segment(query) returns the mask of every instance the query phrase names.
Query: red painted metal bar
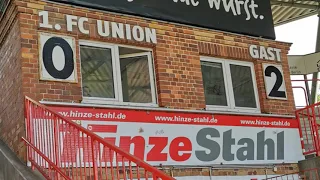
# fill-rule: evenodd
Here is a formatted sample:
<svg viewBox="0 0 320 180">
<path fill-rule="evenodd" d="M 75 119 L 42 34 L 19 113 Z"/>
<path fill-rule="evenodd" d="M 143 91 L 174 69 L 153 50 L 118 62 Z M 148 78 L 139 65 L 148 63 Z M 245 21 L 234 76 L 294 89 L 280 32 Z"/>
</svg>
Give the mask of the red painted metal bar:
<svg viewBox="0 0 320 180">
<path fill-rule="evenodd" d="M 311 118 L 312 132 L 313 137 L 315 145 L 315 148 L 317 156 L 319 156 L 320 148 L 319 135 L 318 126 L 316 120 L 318 117 L 315 111 L 315 108 L 318 106 L 314 106 L 310 109 L 312 110 L 313 118 Z"/>
<path fill-rule="evenodd" d="M 304 92 L 306 104 L 307 106 L 309 104 L 308 99 L 308 97 L 307 92 L 305 88 L 301 86 L 294 86 L 291 88 L 296 89 L 302 89 Z"/>
<path fill-rule="evenodd" d="M 314 125 L 314 120 L 313 122 L 314 117 L 312 113 L 310 112 L 310 108 L 306 108 L 301 111 L 296 111 L 296 116 L 298 120 L 299 124 L 299 131 L 301 140 L 301 144 L 304 151 L 303 152 L 304 155 L 311 154 L 317 152 L 317 138 L 314 137 L 315 130 Z"/>
<path fill-rule="evenodd" d="M 319 123 L 320 121 L 320 113 L 319 106 L 314 106 L 312 110 L 313 110 L 313 116 L 314 114 L 313 123 L 314 133 L 314 137 L 316 140 L 317 145 L 316 152 L 317 156 L 319 156 L 320 154 L 320 141 L 319 136 L 320 138 L 319 133 L 319 124 L 317 123 L 317 119 Z"/>
<path fill-rule="evenodd" d="M 276 176 L 264 179 L 262 180 L 279 180 L 277 179 L 281 180 L 285 180 L 287 179 L 294 180 L 300 180 L 299 173 L 300 172 L 295 172 L 297 173 L 293 173 L 282 175 Z"/>
<path fill-rule="evenodd" d="M 27 133 L 27 138 L 24 139 L 28 146 L 28 160 L 48 179 L 95 179 L 93 180 L 104 179 L 118 180 L 123 179 L 132 179 L 174 180 L 174 178 L 169 176 L 163 172 L 152 166 L 140 159 L 117 147 L 90 131 L 41 104 L 27 97 L 26 96 L 25 102 Z"/>
<path fill-rule="evenodd" d="M 49 166 L 54 169 L 55 169 L 57 173 L 63 177 L 68 180 L 72 180 L 58 168 L 54 162 L 53 162 L 37 148 L 33 145 L 27 140 L 24 138 L 22 138 L 22 139 L 28 147 L 30 147 L 32 150 L 33 151 L 39 155 L 48 165 Z M 47 176 L 46 172 L 44 172 L 42 168 L 36 163 L 32 159 L 31 164 L 33 161 L 33 165 L 37 167 L 40 172 L 41 173 L 48 178 L 50 176 Z M 48 169 L 50 169 L 49 167 Z M 30 160 L 30 157 L 29 158 Z"/>
<path fill-rule="evenodd" d="M 306 106 L 305 108 L 299 109 L 296 111 L 300 112 L 306 109 L 308 109 L 315 106 L 319 106 L 320 104 L 320 102 L 310 105 Z"/>
<path fill-rule="evenodd" d="M 305 79 L 301 80 L 290 80 L 294 82 L 299 82 L 312 81 L 320 81 L 320 79 L 308 79 L 304 80 Z"/>
<path fill-rule="evenodd" d="M 309 98 L 310 93 L 309 95 L 310 91 L 309 93 L 307 88 L 307 91 L 306 88 L 301 86 L 294 86 L 291 88 L 296 88 L 303 89 L 305 96 L 306 102 L 306 106 L 310 105 L 309 102 L 310 104 L 309 100 L 310 96 Z M 299 80 L 290 80 L 293 82 L 304 82 L 306 83 L 310 81 L 312 82 L 315 81 L 320 81 L 320 79 L 303 79 Z M 306 85 L 307 87 L 307 84 Z"/>
<path fill-rule="evenodd" d="M 320 155 L 320 143 L 319 130 L 319 126 L 318 122 L 320 122 L 320 102 L 315 104 L 307 106 L 304 108 L 300 109 L 296 111 L 296 116 L 298 120 L 299 124 L 299 131 L 301 140 L 301 144 L 304 151 L 303 154 L 306 155 L 316 153 L 317 157 L 318 156 Z"/>
<path fill-rule="evenodd" d="M 305 148 L 303 134 L 301 123 L 301 120 L 299 118 L 299 114 L 300 113 L 296 112 L 296 116 L 299 122 L 298 125 L 299 123 L 299 130 L 300 140 L 301 146 L 303 150 L 303 154 L 305 152 Z"/>
</svg>

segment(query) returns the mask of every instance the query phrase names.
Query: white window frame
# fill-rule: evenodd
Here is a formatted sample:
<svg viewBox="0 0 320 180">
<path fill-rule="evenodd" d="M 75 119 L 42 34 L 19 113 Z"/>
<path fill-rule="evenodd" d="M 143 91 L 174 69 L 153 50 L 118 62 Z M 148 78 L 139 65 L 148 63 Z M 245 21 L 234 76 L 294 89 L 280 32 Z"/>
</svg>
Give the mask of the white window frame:
<svg viewBox="0 0 320 180">
<path fill-rule="evenodd" d="M 82 94 L 83 99 L 81 103 L 92 104 L 114 105 L 129 106 L 155 107 L 158 107 L 157 101 L 155 81 L 155 73 L 153 64 L 152 51 L 151 49 L 135 47 L 133 46 L 127 46 L 115 44 L 96 42 L 82 40 L 79 41 L 79 45 L 102 48 L 107 48 L 111 49 L 112 55 L 112 60 L 113 76 L 114 86 L 115 98 L 110 98 L 90 97 L 86 97 Z M 140 56 L 144 56 L 144 55 L 148 57 L 149 74 L 150 80 L 151 91 L 152 99 L 152 103 L 141 103 L 127 102 L 123 102 L 123 97 L 120 67 L 120 59 L 123 58 L 133 57 Z M 124 47 L 148 51 L 149 52 L 136 53 L 124 55 L 120 56 L 119 51 L 119 47 Z M 81 55 L 79 51 L 80 63 L 81 68 Z M 81 88 L 82 86 L 82 80 L 81 82 Z M 82 71 L 81 74 L 81 79 L 82 77 Z M 80 52 L 80 46 L 79 49 Z"/>
<path fill-rule="evenodd" d="M 81 60 L 81 56 L 80 52 L 81 50 L 80 46 L 86 46 L 93 47 L 110 49 L 111 50 L 112 62 L 113 74 L 113 78 L 114 92 L 115 98 L 109 98 L 91 97 L 85 97 L 83 94 L 83 89 L 82 92 L 83 99 L 90 99 L 90 101 L 112 101 L 119 101 L 119 94 L 117 93 L 119 90 L 118 81 L 115 69 L 116 69 L 116 51 L 115 47 L 107 44 L 98 43 L 94 43 L 86 41 L 81 42 L 80 40 L 79 52 L 80 66 L 81 84 L 81 88 L 83 88 L 82 83 L 83 83 L 82 78 L 82 72 L 81 65 L 82 61 Z"/>
<path fill-rule="evenodd" d="M 261 113 L 260 106 L 259 98 L 256 80 L 256 77 L 254 69 L 254 64 L 250 62 L 247 62 L 232 60 L 223 59 L 210 57 L 201 57 L 201 61 L 203 62 L 220 63 L 222 64 L 225 87 L 227 102 L 227 106 L 211 105 L 206 105 L 206 109 L 209 110 L 225 111 L 242 112 Z M 230 64 L 238 65 L 243 66 L 250 67 L 253 83 L 254 92 L 255 96 L 256 104 L 256 108 L 240 107 L 235 106 L 235 102 L 233 88 L 231 76 Z"/>
<path fill-rule="evenodd" d="M 136 53 L 124 55 L 119 56 L 119 61 L 117 61 L 118 65 L 117 65 L 120 69 L 120 64 L 121 58 L 126 58 L 143 56 L 147 56 L 148 58 L 149 75 L 150 81 L 151 91 L 152 99 L 152 103 L 136 103 L 130 102 L 129 106 L 130 105 L 132 105 L 137 106 L 141 104 L 146 104 L 149 106 L 155 105 L 157 101 L 156 96 L 155 81 L 154 74 L 154 70 L 152 61 L 152 57 L 151 52 L 144 52 L 140 53 Z M 123 98 L 122 85 L 121 83 L 118 84 L 121 84 L 121 88 L 119 89 L 120 99 L 123 103 L 129 103 L 127 102 L 123 102 Z M 121 73 L 120 71 L 116 71 L 118 72 L 118 76 L 121 80 Z"/>
</svg>

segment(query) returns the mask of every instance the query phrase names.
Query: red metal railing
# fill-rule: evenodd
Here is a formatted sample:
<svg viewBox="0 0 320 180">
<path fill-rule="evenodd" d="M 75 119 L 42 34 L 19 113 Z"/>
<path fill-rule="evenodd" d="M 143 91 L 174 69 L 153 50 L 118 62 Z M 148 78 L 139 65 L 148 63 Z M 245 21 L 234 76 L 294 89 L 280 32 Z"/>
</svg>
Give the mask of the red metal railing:
<svg viewBox="0 0 320 180">
<path fill-rule="evenodd" d="M 319 169 L 309 169 L 304 171 L 293 173 L 277 176 L 272 177 L 264 179 L 265 180 L 320 180 L 319 175 Z"/>
<path fill-rule="evenodd" d="M 23 138 L 28 148 L 28 159 L 31 163 L 33 168 L 37 168 L 42 173 L 46 179 L 86 179 L 102 180 L 112 179 L 110 180 L 129 179 L 142 179 L 146 180 L 150 179 L 157 180 L 175 180 L 156 168 L 122 150 L 93 133 L 70 120 L 67 119 L 46 107 L 26 97 L 25 101 L 27 133 L 27 138 Z"/>
<path fill-rule="evenodd" d="M 302 89 L 303 91 L 305 100 L 306 106 L 309 104 L 307 91 L 306 90 L 304 87 L 300 86 L 292 86 L 293 89 Z M 305 107 L 304 105 L 303 107 Z"/>
<path fill-rule="evenodd" d="M 315 103 L 317 104 L 310 105 L 296 111 L 296 116 L 299 121 L 299 130 L 301 139 L 301 143 L 303 150 L 304 155 L 312 154 L 314 153 L 318 156 L 319 156 L 320 148 L 319 133 L 320 115 L 320 103 Z"/>
<path fill-rule="evenodd" d="M 307 85 L 307 83 L 316 81 L 320 81 L 320 79 L 297 79 L 295 80 L 291 80 L 292 84 L 292 88 L 295 89 L 302 89 L 303 91 L 306 105 L 304 106 L 303 104 L 302 106 L 300 105 L 296 106 L 297 109 L 304 108 L 306 106 L 310 105 L 310 102 L 308 102 L 312 100 L 308 98 L 312 98 L 309 96 L 311 92 L 310 93 L 309 85 Z M 300 84 L 294 83 L 296 82 L 302 82 L 306 83 L 302 86 Z"/>
</svg>

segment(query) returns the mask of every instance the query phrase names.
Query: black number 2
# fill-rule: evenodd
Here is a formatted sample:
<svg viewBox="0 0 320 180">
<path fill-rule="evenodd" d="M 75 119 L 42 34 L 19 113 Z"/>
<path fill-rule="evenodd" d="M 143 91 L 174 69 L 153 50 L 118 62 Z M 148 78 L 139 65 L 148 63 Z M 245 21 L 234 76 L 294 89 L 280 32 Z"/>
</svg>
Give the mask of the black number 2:
<svg viewBox="0 0 320 180">
<path fill-rule="evenodd" d="M 276 81 L 270 93 L 269 94 L 270 97 L 285 98 L 286 98 L 286 94 L 285 91 L 279 91 L 279 89 L 283 83 L 283 76 L 279 69 L 274 66 L 268 66 L 265 70 L 265 76 L 271 77 L 271 74 L 274 73 L 275 73 L 276 77 Z"/>
</svg>

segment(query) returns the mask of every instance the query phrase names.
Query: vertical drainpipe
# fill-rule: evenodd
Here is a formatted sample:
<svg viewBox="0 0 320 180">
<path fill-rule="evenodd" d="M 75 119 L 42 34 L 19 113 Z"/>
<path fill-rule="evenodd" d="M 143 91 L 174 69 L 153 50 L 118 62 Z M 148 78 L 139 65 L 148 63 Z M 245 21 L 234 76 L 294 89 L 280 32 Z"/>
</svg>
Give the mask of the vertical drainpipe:
<svg viewBox="0 0 320 180">
<path fill-rule="evenodd" d="M 318 81 L 312 81 L 311 95 L 312 101 L 309 103 L 312 104 L 316 103 L 317 99 L 317 93 L 319 84 Z M 318 29 L 317 34 L 316 47 L 315 52 L 320 52 L 320 10 L 318 10 Z M 315 73 L 313 73 L 313 75 L 312 79 L 318 79 L 318 75 L 319 73 L 317 72 Z"/>
</svg>

